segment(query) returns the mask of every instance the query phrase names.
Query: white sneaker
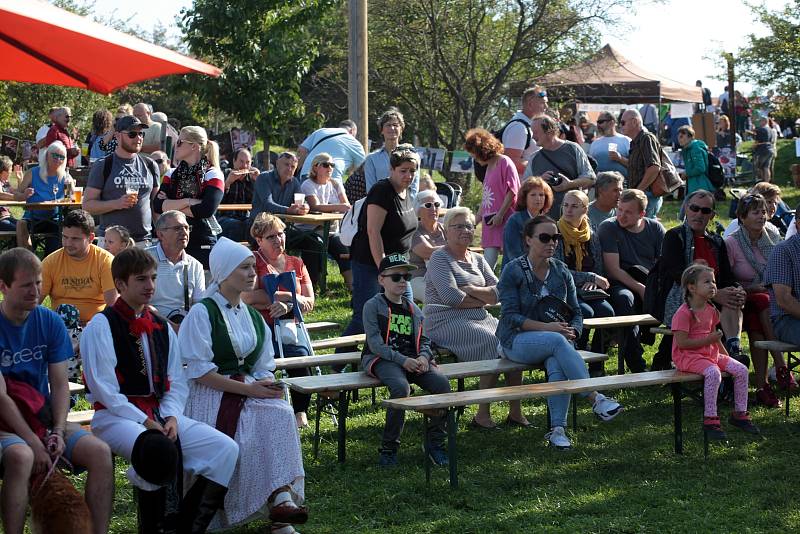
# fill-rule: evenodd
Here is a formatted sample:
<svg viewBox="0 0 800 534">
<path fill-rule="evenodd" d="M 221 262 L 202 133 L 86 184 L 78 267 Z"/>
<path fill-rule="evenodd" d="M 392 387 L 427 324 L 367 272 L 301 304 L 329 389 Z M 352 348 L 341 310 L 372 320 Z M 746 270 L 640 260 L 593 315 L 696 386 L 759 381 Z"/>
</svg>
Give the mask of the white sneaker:
<svg viewBox="0 0 800 534">
<path fill-rule="evenodd" d="M 567 438 L 564 427 L 557 426 L 552 428 L 552 429 L 549 433 L 545 434 L 545 438 L 549 441 L 550 445 L 560 450 L 566 450 L 571 449 L 571 441 Z"/>
<path fill-rule="evenodd" d="M 599 393 L 596 396 L 593 406 L 593 410 L 596 416 L 601 420 L 607 422 L 615 418 L 618 414 L 622 412 L 622 407 L 615 399 L 607 397 Z"/>
</svg>

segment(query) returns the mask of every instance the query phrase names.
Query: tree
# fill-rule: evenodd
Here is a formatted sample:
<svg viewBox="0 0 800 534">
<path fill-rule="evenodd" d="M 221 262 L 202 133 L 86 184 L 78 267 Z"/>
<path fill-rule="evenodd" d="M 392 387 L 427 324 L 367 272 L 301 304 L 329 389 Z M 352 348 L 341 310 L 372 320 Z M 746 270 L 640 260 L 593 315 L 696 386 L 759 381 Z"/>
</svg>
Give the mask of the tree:
<svg viewBox="0 0 800 534">
<path fill-rule="evenodd" d="M 193 7 L 182 12 L 181 26 L 191 52 L 223 68 L 223 73 L 218 79 L 190 76 L 192 89 L 206 105 L 217 107 L 237 118 L 243 127 L 253 130 L 265 140 L 265 150 L 269 145 L 269 139 L 279 135 L 290 122 L 303 116 L 305 109 L 300 94 L 300 83 L 318 53 L 319 36 L 311 31 L 312 23 L 320 19 L 336 0 L 195 0 Z"/>
<path fill-rule="evenodd" d="M 407 137 L 416 133 L 422 142 L 452 150 L 459 148 L 467 129 L 480 125 L 497 127 L 511 115 L 509 108 L 518 106 L 517 95 L 509 95 L 509 82 L 528 82 L 537 76 L 582 59 L 597 50 L 598 27 L 614 22 L 610 14 L 630 6 L 629 0 L 598 2 L 591 0 L 407 0 L 403 2 L 372 0 L 370 4 L 370 74 L 371 100 L 379 109 L 389 105 L 398 105 L 407 115 Z"/>
<path fill-rule="evenodd" d="M 775 87 L 782 94 L 794 94 L 800 91 L 800 0 L 791 0 L 784 8 L 772 12 L 764 5 L 751 5 L 754 14 L 769 30 L 769 35 L 760 38 L 751 33 L 747 38 L 748 44 L 740 49 L 736 57 L 736 67 L 740 77 L 751 80 L 761 87 Z"/>
</svg>

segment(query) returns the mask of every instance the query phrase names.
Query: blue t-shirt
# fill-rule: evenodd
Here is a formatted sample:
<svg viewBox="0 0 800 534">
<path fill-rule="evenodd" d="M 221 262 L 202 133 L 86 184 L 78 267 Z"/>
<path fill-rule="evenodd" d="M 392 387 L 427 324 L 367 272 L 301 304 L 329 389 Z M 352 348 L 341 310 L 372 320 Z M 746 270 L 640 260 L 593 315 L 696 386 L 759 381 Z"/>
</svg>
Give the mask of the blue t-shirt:
<svg viewBox="0 0 800 534">
<path fill-rule="evenodd" d="M 49 399 L 48 365 L 64 361 L 74 356 L 71 342 L 63 322 L 57 314 L 42 306 L 37 306 L 30 314 L 22 326 L 16 326 L 11 323 L 0 313 L 0 370 L 3 374 L 24 382 L 34 387 Z"/>
<path fill-rule="evenodd" d="M 314 131 L 299 145 L 309 151 L 300 173 L 301 177 L 309 174 L 313 158 L 318 154 L 324 152 L 330 154 L 335 164 L 332 177 L 344 183 L 344 174 L 352 167 L 356 167 L 362 164 L 366 157 L 363 147 L 358 140 L 342 128 L 324 128 Z"/>
<path fill-rule="evenodd" d="M 618 162 L 611 160 L 608 155 L 608 143 L 617 143 L 617 152 L 623 157 L 627 158 L 630 150 L 630 138 L 623 135 L 617 134 L 613 136 L 603 136 L 595 138 L 590 147 L 589 153 L 597 162 L 597 172 L 612 171 L 616 171 L 621 173 L 626 179 L 628 176 L 628 168 Z"/>
</svg>

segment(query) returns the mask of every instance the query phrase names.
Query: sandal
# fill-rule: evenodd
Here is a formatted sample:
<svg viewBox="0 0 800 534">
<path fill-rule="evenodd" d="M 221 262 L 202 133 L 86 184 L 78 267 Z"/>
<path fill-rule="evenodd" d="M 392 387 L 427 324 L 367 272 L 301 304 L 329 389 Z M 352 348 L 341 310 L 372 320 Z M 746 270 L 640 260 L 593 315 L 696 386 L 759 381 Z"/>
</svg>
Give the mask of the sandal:
<svg viewBox="0 0 800 534">
<path fill-rule="evenodd" d="M 469 427 L 476 429 L 490 431 L 499 430 L 499 427 L 495 424 L 487 426 L 480 423 L 473 417 L 470 421 Z"/>
</svg>

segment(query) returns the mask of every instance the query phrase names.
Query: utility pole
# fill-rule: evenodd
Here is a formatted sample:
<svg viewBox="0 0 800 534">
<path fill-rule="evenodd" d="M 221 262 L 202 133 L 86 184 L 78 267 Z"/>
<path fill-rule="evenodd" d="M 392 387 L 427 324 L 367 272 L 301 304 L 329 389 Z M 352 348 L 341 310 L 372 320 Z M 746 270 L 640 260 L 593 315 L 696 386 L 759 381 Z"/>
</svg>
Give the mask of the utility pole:
<svg viewBox="0 0 800 534">
<path fill-rule="evenodd" d="M 733 147 L 735 153 L 736 141 L 736 121 L 734 101 L 734 58 L 732 53 L 724 53 L 723 56 L 725 57 L 727 64 L 728 90 L 728 117 L 731 125 L 730 132 L 730 146 Z"/>
<path fill-rule="evenodd" d="M 349 118 L 355 122 L 358 129 L 357 138 L 368 152 L 368 45 L 367 0 L 349 0 L 349 31 L 348 64 L 348 100 Z"/>
</svg>

